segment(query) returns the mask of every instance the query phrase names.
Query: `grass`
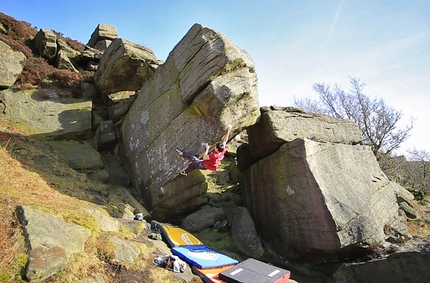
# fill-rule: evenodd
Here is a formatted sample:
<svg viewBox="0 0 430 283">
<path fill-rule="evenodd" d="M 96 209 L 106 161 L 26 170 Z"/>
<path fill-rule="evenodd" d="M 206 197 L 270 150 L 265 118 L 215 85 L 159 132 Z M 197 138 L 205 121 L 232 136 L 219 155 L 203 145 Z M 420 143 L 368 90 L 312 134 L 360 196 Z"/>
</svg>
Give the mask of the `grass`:
<svg viewBox="0 0 430 283">
<path fill-rule="evenodd" d="M 19 88 L 26 89 L 45 87 L 49 86 L 56 89 L 60 95 L 66 96 L 77 97 L 81 96 L 80 89 L 80 82 L 91 80 L 93 73 L 83 70 L 79 73 L 68 70 L 60 70 L 51 65 L 44 59 L 36 55 L 37 51 L 32 40 L 39 30 L 35 27 L 32 27 L 31 24 L 23 21 L 18 21 L 11 17 L 0 12 L 0 27 L 4 27 L 0 31 L 0 39 L 10 46 L 13 50 L 22 52 L 27 58 L 24 65 L 24 70 L 18 78 L 14 86 Z M 63 39 L 72 47 L 76 50 L 80 51 L 84 51 L 84 44 L 63 36 L 61 33 L 56 32 L 57 36 Z"/>
<path fill-rule="evenodd" d="M 126 239 L 132 239 L 144 229 L 140 226 L 134 232 L 122 225 L 119 232 L 113 233 L 102 232 L 97 222 L 84 208 L 104 208 L 111 212 L 116 210 L 116 202 L 108 195 L 118 192 L 112 188 L 91 181 L 85 175 L 70 168 L 58 158 L 51 158 L 51 166 L 41 167 L 34 163 L 35 157 L 45 157 L 47 154 L 33 146 L 36 140 L 30 137 L 23 131 L 4 121 L 0 114 L 0 218 L 0 282 L 23 282 L 23 272 L 28 259 L 27 251 L 21 225 L 14 213 L 17 206 L 30 205 L 63 219 L 67 222 L 78 224 L 91 230 L 92 234 L 86 243 L 84 251 L 73 256 L 65 270 L 49 279 L 48 282 L 70 282 L 96 275 L 100 276 L 107 282 L 127 282 L 135 277 L 136 281 L 155 282 L 179 282 L 169 271 L 154 266 L 153 259 L 158 256 L 155 247 L 143 239 L 138 245 L 142 253 L 136 262 L 128 264 L 119 264 L 114 262 L 115 247 L 107 240 L 109 236 L 114 235 Z M 39 88 L 42 92 L 45 87 L 53 88 L 62 96 L 80 97 L 80 82 L 91 81 L 93 73 L 84 71 L 77 73 L 66 70 L 58 70 L 38 55 L 31 39 L 37 34 L 37 28 L 26 22 L 16 20 L 0 12 L 0 39 L 17 51 L 24 53 L 27 57 L 23 71 L 14 86 L 21 89 Z M 430 234 L 430 210 L 427 202 L 414 207 L 423 218 L 407 221 L 409 232 L 414 236 L 422 237 Z M 234 191 L 235 186 L 227 186 L 219 177 L 228 173 L 229 162 L 224 160 L 218 173 L 205 172 L 208 182 L 208 194 L 218 195 L 227 191 Z M 84 45 L 57 33 L 62 38 L 74 49 L 80 51 L 84 50 Z M 238 68 L 244 67 L 243 62 L 237 60 L 225 68 L 224 72 L 230 72 Z M 222 248 L 231 243 L 220 243 Z M 193 279 L 196 283 L 201 281 Z"/>
<path fill-rule="evenodd" d="M 24 245 L 24 239 L 21 233 L 20 225 L 13 212 L 13 207 L 3 202 L 0 207 L 0 216 L 2 220 L 0 223 L 0 250 L 2 251 L 0 254 L 0 282 L 14 282 L 16 279 L 21 277 L 21 273 L 28 259 Z"/>
<path fill-rule="evenodd" d="M 15 214 L 16 206 L 29 205 L 67 221 L 90 229 L 92 233 L 85 245 L 85 250 L 78 254 L 74 254 L 65 270 L 46 280 L 50 282 L 74 282 L 92 275 L 98 275 L 108 282 L 129 282 L 132 274 L 139 278 L 146 278 L 148 282 L 179 282 L 169 271 L 154 266 L 153 259 L 160 256 L 148 239 L 142 238 L 138 244 L 142 252 L 139 258 L 134 264 L 119 264 L 114 262 L 115 247 L 107 240 L 109 236 L 114 235 L 124 239 L 133 239 L 146 228 L 137 226 L 135 232 L 122 225 L 119 232 L 103 232 L 95 219 L 85 208 L 103 208 L 110 212 L 119 211 L 117 200 L 128 198 L 120 195 L 121 190 L 89 180 L 85 173 L 77 172 L 56 156 L 51 156 L 34 145 L 38 140 L 28 136 L 25 130 L 16 128 L 0 114 L 0 215 L 2 219 L 0 226 L 0 282 L 24 282 L 23 275 L 28 258 L 23 231 Z M 59 70 L 39 56 L 32 40 L 39 30 L 29 23 L 17 20 L 0 12 L 0 39 L 16 51 L 22 52 L 27 58 L 24 64 L 24 69 L 13 87 L 20 89 L 29 89 L 38 88 L 41 92 L 46 88 L 54 89 L 60 96 L 77 97 L 81 95 L 80 85 L 82 81 L 91 82 L 94 72 L 81 71 L 77 73 L 67 70 Z M 83 44 L 65 37 L 60 33 L 54 31 L 58 37 L 64 39 L 74 50 L 84 51 Z M 50 166 L 38 166 L 34 161 L 38 158 L 49 158 Z"/>
<path fill-rule="evenodd" d="M 427 200 L 422 200 L 417 202 L 412 203 L 413 207 L 418 213 L 419 217 L 415 219 L 407 219 L 406 224 L 408 228 L 409 233 L 414 237 L 422 238 L 420 237 L 426 237 L 430 235 L 430 204 Z"/>
<path fill-rule="evenodd" d="M 23 282 L 23 272 L 28 259 L 27 251 L 21 225 L 15 215 L 15 210 L 17 206 L 27 205 L 35 207 L 60 218 L 67 222 L 78 224 L 91 230 L 92 234 L 86 243 L 84 252 L 74 255 L 65 270 L 49 279 L 48 282 L 73 282 L 76 278 L 81 279 L 98 274 L 107 282 L 117 282 L 132 275 L 148 278 L 148 282 L 178 282 L 171 272 L 155 266 L 152 260 L 160 255 L 153 245 L 145 237 L 141 237 L 138 245 L 141 250 L 141 255 L 136 262 L 129 264 L 119 264 L 114 262 L 115 247 L 107 240 L 109 236 L 114 235 L 124 239 L 134 239 L 137 233 L 144 231 L 144 227 L 137 226 L 135 231 L 121 224 L 119 232 L 103 232 L 96 221 L 85 208 L 107 208 L 114 209 L 116 205 L 112 200 L 125 198 L 103 197 L 109 195 L 122 192 L 108 186 L 97 183 L 87 178 L 85 174 L 73 170 L 60 160 L 52 157 L 52 165 L 48 167 L 38 167 L 33 158 L 40 156 L 48 157 L 45 153 L 36 148 L 33 144 L 38 141 L 22 134 L 8 133 L 2 130 L 13 131 L 13 126 L 5 124 L 0 118 L 0 184 L 0 215 L 2 219 L 0 226 L 0 282 Z"/>
</svg>

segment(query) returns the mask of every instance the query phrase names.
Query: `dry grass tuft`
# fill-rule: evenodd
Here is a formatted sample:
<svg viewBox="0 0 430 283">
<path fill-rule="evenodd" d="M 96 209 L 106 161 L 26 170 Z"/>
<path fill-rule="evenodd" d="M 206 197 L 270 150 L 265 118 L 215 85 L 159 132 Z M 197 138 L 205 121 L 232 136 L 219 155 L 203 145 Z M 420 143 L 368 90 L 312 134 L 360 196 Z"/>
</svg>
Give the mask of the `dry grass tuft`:
<svg viewBox="0 0 430 283">
<path fill-rule="evenodd" d="M 2 199 L 3 202 L 0 206 L 0 218 L 1 216 L 0 227 L 0 282 L 16 282 L 21 276 L 20 274 L 27 261 L 28 257 L 26 253 L 26 249 L 24 245 L 25 241 L 21 233 L 21 226 L 13 212 L 13 208 Z"/>
<path fill-rule="evenodd" d="M 96 202 L 106 208 L 116 206 L 107 195 L 115 193 L 110 188 L 87 179 L 86 175 L 72 169 L 59 159 L 49 167 L 38 167 L 34 162 L 35 157 L 45 155 L 33 146 L 33 138 L 0 130 L 0 215 L 3 219 L 0 223 L 0 282 L 24 282 L 22 274 L 28 259 L 21 227 L 14 213 L 16 206 L 29 205 L 61 218 L 68 222 L 77 224 L 90 229 L 92 233 L 85 245 L 85 251 L 74 256 L 64 271 L 50 278 L 47 282 L 72 282 L 93 276 L 100 276 L 107 282 L 133 282 L 129 280 L 144 278 L 146 282 L 180 282 L 172 273 L 156 266 L 153 262 L 154 258 L 160 256 L 154 245 L 144 238 L 140 238 L 138 245 L 142 253 L 136 262 L 128 264 L 119 264 L 114 261 L 116 247 L 107 239 L 112 235 L 125 239 L 133 240 L 136 236 L 128 227 L 121 226 L 120 231 L 115 233 L 102 232 L 98 224 L 92 216 L 85 208 L 97 208 Z M 0 129 L 9 129 L 13 132 L 13 127 L 0 119 Z"/>
<path fill-rule="evenodd" d="M 420 237 L 426 237 L 430 235 L 430 201 L 421 201 L 412 203 L 414 209 L 417 211 L 418 217 L 417 219 L 407 219 L 406 223 L 409 233 L 414 237 L 422 238 Z"/>
</svg>

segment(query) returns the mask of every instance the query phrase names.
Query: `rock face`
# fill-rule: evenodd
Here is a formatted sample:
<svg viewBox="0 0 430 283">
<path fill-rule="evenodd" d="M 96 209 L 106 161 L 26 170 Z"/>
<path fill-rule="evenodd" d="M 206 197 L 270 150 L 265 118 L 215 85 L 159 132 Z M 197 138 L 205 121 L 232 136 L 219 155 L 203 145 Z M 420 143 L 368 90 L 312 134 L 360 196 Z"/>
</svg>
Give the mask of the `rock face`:
<svg viewBox="0 0 430 283">
<path fill-rule="evenodd" d="M 383 243 L 385 238 L 384 227 L 390 226 L 400 233 L 408 233 L 399 216 L 395 192 L 397 184 L 390 182 L 381 170 L 372 152 L 368 147 L 317 142 L 306 139 L 296 139 L 291 142 L 283 145 L 273 154 L 252 165 L 245 173 L 244 187 L 246 204 L 254 218 L 262 239 L 272 251 L 281 256 L 292 256 L 303 255 L 310 251 L 335 252 L 347 247 L 365 244 L 375 245 Z"/>
<path fill-rule="evenodd" d="M 238 167 L 243 173 L 243 193 L 246 205 L 254 219 L 262 239 L 271 250 L 282 257 L 302 256 L 314 252 L 330 253 L 357 246 L 383 244 L 385 237 L 384 228 L 389 227 L 402 234 L 407 234 L 407 230 L 402 222 L 403 218 L 399 216 L 396 195 L 402 195 L 404 189 L 389 180 L 381 170 L 370 148 L 356 145 L 361 142 L 361 135 L 357 126 L 352 122 L 323 115 L 310 114 L 294 108 L 270 107 L 262 107 L 260 121 L 248 129 L 249 145 L 238 147 Z"/>
<path fill-rule="evenodd" d="M 61 97 L 52 89 L 21 91 L 11 88 L 22 70 L 23 54 L 16 52 L 0 41 L 0 63 L 7 67 L 0 70 L 0 89 L 9 88 L 0 92 L 0 111 L 28 134 L 50 139 L 88 139 L 92 133 L 92 125 L 100 124 L 93 139 L 95 150 L 88 142 L 58 141 L 50 143 L 49 150 L 53 149 L 75 169 L 89 172 L 97 180 L 127 187 L 132 183 L 134 190 L 141 193 L 143 202 L 157 220 L 171 219 L 199 208 L 208 202 L 206 179 L 198 170 L 186 177 L 176 176 L 188 164 L 175 153 L 175 148 L 199 153 L 203 150 L 202 142 L 213 144 L 220 140 L 228 124 L 233 124 L 233 135 L 247 128 L 249 144 L 238 148 L 238 168 L 243 174 L 241 187 L 246 207 L 230 209 L 236 202 L 217 203 L 218 207 L 204 208 L 186 218 L 182 224 L 187 230 L 196 231 L 208 227 L 230 227 L 231 236 L 239 243 L 242 253 L 258 258 L 263 252 L 260 239 L 275 253 L 282 257 L 292 257 L 314 252 L 335 252 L 357 246 L 382 244 L 388 231 L 403 234 L 407 233 L 398 212 L 402 188 L 389 181 L 382 172 L 369 148 L 355 145 L 361 143 L 361 135 L 357 126 L 351 122 L 324 115 L 309 114 L 294 108 L 272 107 L 259 108 L 257 97 L 257 79 L 251 57 L 221 34 L 198 24 L 194 25 L 173 50 L 162 66 L 150 49 L 119 38 L 114 26 L 99 24 L 84 52 L 75 51 L 52 30 L 41 29 L 33 41 L 39 53 L 56 67 L 79 71 L 87 64 L 87 70 L 96 71 L 94 78 L 95 85 L 86 82 L 81 85 L 85 99 L 98 99 L 97 91 L 101 93 L 107 105 L 103 118 L 108 120 L 95 122 L 91 101 Z M 31 208 L 22 208 L 21 216 L 31 245 L 31 257 L 27 278 L 38 280 L 63 269 L 72 253 L 79 252 L 88 232 Z M 117 248 L 115 258 L 118 262 L 133 262 L 139 255 L 139 248 L 134 243 L 114 237 L 110 241 Z M 103 231 L 118 232 L 119 223 L 100 213 L 92 212 Z M 152 216 L 136 200 L 133 213 L 128 206 L 118 206 L 116 214 L 132 216 L 139 210 L 147 220 Z M 82 234 L 73 239 L 60 235 L 56 238 L 45 231 L 70 229 Z M 119 151 L 131 177 L 126 174 L 117 158 L 117 129 L 122 124 Z M 405 198 L 400 207 L 409 217 L 418 217 L 408 204 Z M 41 166 L 48 166 L 51 161 L 41 158 L 34 161 Z M 80 247 L 69 248 L 67 241 Z M 45 228 L 43 234 L 34 223 Z M 342 276 L 351 276 L 339 271 Z"/>
<path fill-rule="evenodd" d="M 273 153 L 283 144 L 291 141 L 297 138 L 304 138 L 316 141 L 349 144 L 359 144 L 362 140 L 361 132 L 356 124 L 349 120 L 337 119 L 328 115 L 320 114 L 305 113 L 296 108 L 288 107 L 261 107 L 261 120 L 247 130 L 251 156 L 255 158 L 262 158 Z"/>
<path fill-rule="evenodd" d="M 26 277 L 31 281 L 42 281 L 53 274 L 63 270 L 66 266 L 69 259 L 73 253 L 78 253 L 84 251 L 84 245 L 91 233 L 89 229 L 73 224 L 67 223 L 56 217 L 33 208 L 26 206 L 18 207 L 17 212 L 24 229 L 29 248 L 29 262 L 26 269 Z"/>
<path fill-rule="evenodd" d="M 92 34 L 90 39 L 87 45 L 94 48 L 99 42 L 100 46 L 103 42 L 108 41 L 110 44 L 110 42 L 118 37 L 118 33 L 116 27 L 112 25 L 108 24 L 104 24 L 100 23 Z"/>
<path fill-rule="evenodd" d="M 15 82 L 23 70 L 24 65 L 24 61 L 27 57 L 21 52 L 15 51 L 10 47 L 2 41 L 0 39 L 0 89 L 6 88 L 12 86 Z"/>
<path fill-rule="evenodd" d="M 146 206 L 152 210 L 155 218 L 171 213 L 176 214 L 182 211 L 178 207 L 187 202 L 195 204 L 195 198 L 204 193 L 198 179 L 190 176 L 182 179 L 180 186 L 170 187 L 169 183 L 186 166 L 186 162 L 177 155 L 175 148 L 198 153 L 203 150 L 202 142 L 213 144 L 221 139 L 228 124 L 233 124 L 233 132 L 238 132 L 255 123 L 260 114 L 257 97 L 256 78 L 253 61 L 248 54 L 236 46 L 223 35 L 196 23 L 171 52 L 165 63 L 157 69 L 152 79 L 146 82 L 140 90 L 137 98 L 125 119 L 122 128 L 122 156 L 125 164 L 129 164 L 129 171 L 135 188 L 142 193 Z M 197 171 L 190 175 L 198 175 Z M 193 205 L 186 208 L 192 209 Z"/>
<path fill-rule="evenodd" d="M 340 283 L 346 282 L 350 283 L 369 282 L 387 283 L 396 282 L 412 282 L 423 283 L 430 282 L 430 237 L 422 239 L 411 239 L 409 245 L 413 244 L 415 247 L 412 249 L 404 248 L 400 251 L 385 258 L 365 262 L 348 264 L 343 264 L 335 273 L 333 282 Z"/>
<path fill-rule="evenodd" d="M 52 62 L 55 58 L 57 53 L 57 35 L 52 30 L 43 28 L 39 30 L 34 39 L 35 44 L 36 48 L 39 52 L 40 56 L 47 59 Z"/>
<path fill-rule="evenodd" d="M 90 171 L 101 169 L 103 167 L 103 163 L 100 154 L 86 141 L 82 142 L 76 141 L 52 141 L 50 143 L 54 149 L 58 152 L 58 155 L 68 163 L 70 167 L 77 170 Z"/>
<path fill-rule="evenodd" d="M 230 211 L 228 216 L 228 220 L 231 224 L 231 234 L 233 238 L 237 241 L 241 250 L 244 254 L 254 258 L 258 258 L 263 255 L 264 250 L 257 233 L 254 222 L 249 213 L 248 209 L 244 207 L 236 207 Z"/>
<path fill-rule="evenodd" d="M 29 90 L 23 90 L 7 89 L 0 92 L 0 100 L 4 102 L 7 106 L 5 110 L 6 117 L 29 134 L 39 136 L 40 138 L 53 139 L 62 139 L 67 138 L 71 139 L 82 138 L 87 138 L 91 135 L 92 102 L 80 99 L 58 97 L 55 91 L 49 89 Z"/>
<path fill-rule="evenodd" d="M 112 42 L 104 53 L 94 76 L 94 80 L 101 93 L 106 96 L 117 92 L 128 91 L 137 91 L 142 87 L 143 83 L 152 77 L 155 69 L 158 67 L 158 62 L 152 51 L 148 48 L 136 44 L 121 38 L 118 38 Z"/>
</svg>

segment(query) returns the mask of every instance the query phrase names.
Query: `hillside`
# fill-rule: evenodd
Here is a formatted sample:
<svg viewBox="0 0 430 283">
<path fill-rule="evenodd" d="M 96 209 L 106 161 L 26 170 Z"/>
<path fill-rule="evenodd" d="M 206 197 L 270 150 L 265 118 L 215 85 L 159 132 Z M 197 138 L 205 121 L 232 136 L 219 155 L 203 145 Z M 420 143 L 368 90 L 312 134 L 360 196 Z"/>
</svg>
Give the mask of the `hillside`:
<svg viewBox="0 0 430 283">
<path fill-rule="evenodd" d="M 57 216 L 66 221 L 77 224 L 90 229 L 92 233 L 84 252 L 77 255 L 69 266 L 61 273 L 51 278 L 49 282 L 69 282 L 76 278 L 83 279 L 100 273 L 107 282 L 133 282 L 137 280 L 146 279 L 150 282 L 180 282 L 169 271 L 154 267 L 153 259 L 161 255 L 147 236 L 145 227 L 139 227 L 134 231 L 125 226 L 121 226 L 120 231 L 114 234 L 126 239 L 134 239 L 138 234 L 141 242 L 140 248 L 142 251 L 141 258 L 130 266 L 118 265 L 110 261 L 113 252 L 112 247 L 105 240 L 107 233 L 102 231 L 92 217 L 85 212 L 85 208 L 94 208 L 96 205 L 112 212 L 118 209 L 119 201 L 122 197 L 114 187 L 106 186 L 88 179 L 85 175 L 69 168 L 67 164 L 60 160 L 55 161 L 55 171 L 50 167 L 43 167 L 35 164 L 35 160 L 45 155 L 33 146 L 34 139 L 17 134 L 10 134 L 0 133 L 0 194 L 0 213 L 2 218 L 0 230 L 0 245 L 2 252 L 0 256 L 0 282 L 23 282 L 22 273 L 28 258 L 23 232 L 15 213 L 15 207 L 25 205 L 29 205 L 37 207 L 44 211 Z M 8 126 L 0 122 L 2 129 Z M 52 233 L 61 233 L 61 231 L 52 231 Z"/>
<path fill-rule="evenodd" d="M 147 282 L 180 282 L 171 272 L 155 266 L 152 260 L 161 254 L 147 236 L 148 232 L 143 222 L 139 222 L 134 230 L 126 225 L 121 225 L 119 232 L 113 234 L 126 239 L 139 239 L 142 253 L 138 261 L 129 265 L 118 265 L 111 260 L 113 251 L 111 246 L 106 241 L 107 233 L 103 231 L 85 209 L 100 207 L 113 214 L 118 213 L 125 197 L 121 191 L 111 185 L 104 185 L 88 178 L 84 172 L 79 172 L 69 167 L 67 163 L 57 157 L 49 156 L 33 144 L 44 144 L 43 142 L 16 128 L 0 116 L 0 214 L 2 219 L 0 230 L 0 282 L 24 282 L 23 271 L 28 259 L 27 248 L 22 229 L 15 213 L 16 206 L 30 205 L 67 221 L 91 229 L 91 235 L 83 252 L 75 256 L 63 272 L 50 278 L 48 282 L 70 282 L 77 279 L 84 279 L 98 274 L 107 282 L 133 282 L 143 280 Z M 0 12 L 0 39 L 28 56 L 24 69 L 14 87 L 28 89 L 50 86 L 64 96 L 77 97 L 80 92 L 80 83 L 91 78 L 93 72 L 83 71 L 79 73 L 57 69 L 36 55 L 31 39 L 36 35 L 37 29 L 26 22 L 18 21 Z M 77 50 L 83 50 L 83 44 L 57 34 L 63 38 Z M 41 160 L 48 160 L 49 166 L 37 161 Z M 61 233 L 61 231 L 52 231 L 52 233 Z"/>
<path fill-rule="evenodd" d="M 93 282 L 88 278 L 92 278 L 98 282 L 182 282 L 173 273 L 155 265 L 153 259 L 164 254 L 155 241 L 149 238 L 150 231 L 143 221 L 127 221 L 134 216 L 135 212 L 132 201 L 119 186 L 93 180 L 85 170 L 74 169 L 65 161 L 54 153 L 50 144 L 36 136 L 29 135 L 24 129 L 20 129 L 0 115 L 0 212 L 3 219 L 0 229 L 0 247 L 2 251 L 0 258 L 0 282 L 24 282 L 24 270 L 28 261 L 27 246 L 22 228 L 16 214 L 17 207 L 29 205 L 69 223 L 73 223 L 90 230 L 91 234 L 85 245 L 85 251 L 73 255 L 72 259 L 63 271 L 49 278 L 47 282 Z M 78 72 L 57 69 L 37 55 L 32 39 L 38 31 L 28 23 L 19 21 L 0 13 L 0 40 L 5 42 L 15 50 L 23 52 L 27 57 L 23 71 L 12 88 L 19 89 L 40 89 L 42 94 L 44 89 L 54 89 L 62 97 L 81 98 L 81 82 L 91 82 L 95 72 L 82 69 Z M 424 237 L 429 235 L 430 205 L 425 199 L 412 205 L 421 217 L 407 220 L 409 232 L 413 237 Z M 327 271 L 324 267 L 315 267 L 312 262 L 301 262 L 288 265 L 293 272 L 293 278 L 302 282 L 324 282 Z M 131 240 L 138 245 L 140 252 L 137 260 L 131 263 L 119 263 L 115 261 L 115 249 L 107 239 L 112 236 L 127 240 Z M 239 190 L 236 183 L 232 185 L 219 179 L 223 176 L 215 177 L 207 173 L 205 181 L 208 185 L 207 192 L 208 198 L 220 198 L 221 193 L 231 189 Z M 106 231 L 90 212 L 95 210 L 119 220 L 120 224 L 118 231 Z M 57 32 L 57 36 L 66 41 L 76 50 L 84 50 L 84 44 L 74 41 Z M 104 115 L 107 107 L 97 98 L 93 103 L 94 111 Z M 222 170 L 227 171 L 232 158 L 226 158 Z M 188 282 L 202 282 L 197 276 L 189 278 Z M 223 243 L 227 248 L 232 247 L 231 243 Z M 235 173 L 223 172 L 224 176 Z M 52 231 L 54 235 L 62 231 Z M 0 112 L 2 107 L 0 100 Z M 272 262 L 278 262 L 271 258 Z"/>
</svg>

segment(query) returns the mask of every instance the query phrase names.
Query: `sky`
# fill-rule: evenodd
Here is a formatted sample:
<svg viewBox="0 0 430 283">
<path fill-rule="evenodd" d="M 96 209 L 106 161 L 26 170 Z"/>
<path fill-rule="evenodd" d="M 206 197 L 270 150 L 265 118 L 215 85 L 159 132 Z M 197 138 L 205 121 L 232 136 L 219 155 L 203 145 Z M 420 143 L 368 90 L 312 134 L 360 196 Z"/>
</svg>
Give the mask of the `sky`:
<svg viewBox="0 0 430 283">
<path fill-rule="evenodd" d="M 414 118 L 414 127 L 409 138 L 396 154 L 404 154 L 411 149 L 430 151 L 430 137 L 428 124 L 430 120 L 430 0 L 363 0 L 359 1 L 345 0 L 220 0 L 214 1 L 180 0 L 124 0 L 120 1 L 80 0 L 63 0 L 59 1 L 45 0 L 0 0 L 0 11 L 19 20 L 29 22 L 35 27 L 52 29 L 70 38 L 86 44 L 99 23 L 110 24 L 116 27 L 119 36 L 150 48 L 159 60 L 166 60 L 169 53 L 195 23 L 211 28 L 225 35 L 235 44 L 247 52 L 254 61 L 257 75 L 260 106 L 293 106 L 294 99 L 318 96 L 311 86 L 316 83 L 324 83 L 331 86 L 337 85 L 347 91 L 350 87 L 350 78 L 356 78 L 365 84 L 363 91 L 367 96 L 384 100 L 385 104 L 403 113 L 403 117 L 398 125 L 402 128 Z"/>
</svg>

